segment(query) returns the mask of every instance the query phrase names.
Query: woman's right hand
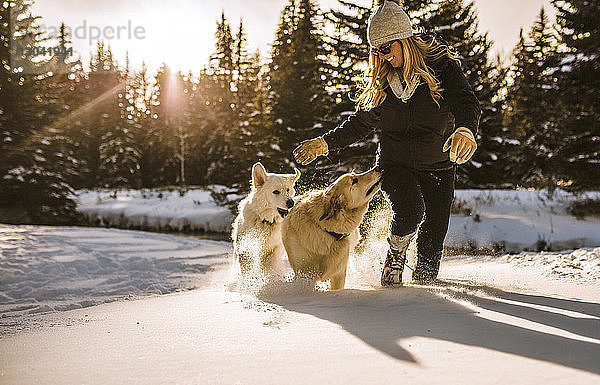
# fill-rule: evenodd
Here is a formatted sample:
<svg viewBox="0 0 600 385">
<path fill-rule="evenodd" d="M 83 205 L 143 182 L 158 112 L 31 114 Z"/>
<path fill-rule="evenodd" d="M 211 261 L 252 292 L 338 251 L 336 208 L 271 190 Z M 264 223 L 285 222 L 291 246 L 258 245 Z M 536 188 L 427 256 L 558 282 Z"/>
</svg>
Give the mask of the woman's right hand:
<svg viewBox="0 0 600 385">
<path fill-rule="evenodd" d="M 450 150 L 449 158 L 451 162 L 455 162 L 458 164 L 464 164 L 472 157 L 477 148 L 477 144 L 472 132 L 468 129 L 464 127 L 459 127 L 448 139 L 444 145 L 442 151 L 444 152 Z"/>
<path fill-rule="evenodd" d="M 309 139 L 304 141 L 298 146 L 293 150 L 293 155 L 296 160 L 302 165 L 306 165 L 314 161 L 317 157 L 328 154 L 328 146 L 325 140 L 321 137 L 315 137 L 317 138 Z"/>
</svg>

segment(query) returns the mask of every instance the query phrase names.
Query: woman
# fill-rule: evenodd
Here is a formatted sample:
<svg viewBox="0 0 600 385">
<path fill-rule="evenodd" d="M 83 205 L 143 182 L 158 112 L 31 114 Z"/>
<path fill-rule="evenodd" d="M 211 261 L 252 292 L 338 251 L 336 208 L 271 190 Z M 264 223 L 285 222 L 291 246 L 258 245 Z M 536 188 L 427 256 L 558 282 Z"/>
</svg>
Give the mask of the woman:
<svg viewBox="0 0 600 385">
<path fill-rule="evenodd" d="M 412 279 L 420 283 L 429 283 L 437 277 L 453 199 L 456 166 L 469 160 L 477 148 L 475 140 L 481 113 L 479 103 L 449 48 L 433 39 L 427 39 L 414 35 L 408 15 L 403 11 L 398 1 L 376 1 L 377 7 L 369 18 L 367 31 L 371 52 L 362 90 L 357 100 L 357 110 L 338 127 L 319 137 L 302 142 L 293 152 L 297 161 L 305 165 L 331 150 L 344 148 L 370 134 L 377 128 L 380 135 L 381 154 L 379 162 L 383 172 L 382 186 L 391 201 L 394 212 L 388 251 L 381 278 L 382 287 L 402 286 L 402 274 L 408 246 L 413 237 L 417 237 L 417 263 Z"/>
</svg>

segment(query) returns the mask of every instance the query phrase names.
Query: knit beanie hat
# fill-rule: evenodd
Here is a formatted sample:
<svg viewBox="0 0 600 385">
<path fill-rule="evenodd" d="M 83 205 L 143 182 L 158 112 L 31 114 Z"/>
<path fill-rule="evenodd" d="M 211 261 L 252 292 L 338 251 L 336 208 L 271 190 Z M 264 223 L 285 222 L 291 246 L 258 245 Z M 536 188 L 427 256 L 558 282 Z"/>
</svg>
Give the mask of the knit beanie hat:
<svg viewBox="0 0 600 385">
<path fill-rule="evenodd" d="M 378 6 L 370 16 L 368 21 L 367 32 L 368 41 L 371 47 L 376 47 L 380 45 L 394 40 L 407 38 L 413 35 L 411 24 L 409 17 L 397 3 L 385 0 L 382 4 Z"/>
</svg>

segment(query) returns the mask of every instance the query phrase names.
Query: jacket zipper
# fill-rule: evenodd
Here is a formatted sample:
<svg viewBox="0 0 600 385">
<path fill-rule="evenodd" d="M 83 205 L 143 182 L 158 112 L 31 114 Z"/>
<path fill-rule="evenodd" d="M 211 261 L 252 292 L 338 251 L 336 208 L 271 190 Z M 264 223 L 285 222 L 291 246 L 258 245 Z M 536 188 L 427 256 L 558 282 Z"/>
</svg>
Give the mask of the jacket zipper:
<svg viewBox="0 0 600 385">
<path fill-rule="evenodd" d="M 413 128 L 414 124 L 413 119 L 413 102 L 409 98 L 408 103 L 409 116 L 408 123 L 408 127 L 407 134 L 410 138 L 413 134 Z M 412 167 L 416 169 L 416 156 L 415 141 L 409 139 L 409 155 L 411 160 L 412 158 Z"/>
</svg>

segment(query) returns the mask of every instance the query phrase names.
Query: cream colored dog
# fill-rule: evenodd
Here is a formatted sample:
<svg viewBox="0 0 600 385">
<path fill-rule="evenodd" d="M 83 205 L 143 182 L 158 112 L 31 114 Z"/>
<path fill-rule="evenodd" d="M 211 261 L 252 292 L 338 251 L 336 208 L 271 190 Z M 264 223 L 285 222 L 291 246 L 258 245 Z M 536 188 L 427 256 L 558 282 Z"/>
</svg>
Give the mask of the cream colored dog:
<svg viewBox="0 0 600 385">
<path fill-rule="evenodd" d="M 330 280 L 330 287 L 334 290 L 344 288 L 351 244 L 355 244 L 358 236 L 358 227 L 361 222 L 371 200 L 380 187 L 381 173 L 374 170 L 361 174 L 344 174 L 325 190 L 312 191 L 297 198 L 295 206 L 284 220 L 282 226 L 282 239 L 291 266 L 297 276 L 304 276 L 323 281 Z"/>
<path fill-rule="evenodd" d="M 280 269 L 280 264 L 285 253 L 281 238 L 281 225 L 282 221 L 294 204 L 292 198 L 295 194 L 294 185 L 300 176 L 300 172 L 296 170 L 295 174 L 279 174 L 267 173 L 262 163 L 255 163 L 252 169 L 252 189 L 248 196 L 239 203 L 237 216 L 233 224 L 232 235 L 235 256 L 239 262 L 242 274 L 253 272 L 274 273 Z"/>
</svg>

